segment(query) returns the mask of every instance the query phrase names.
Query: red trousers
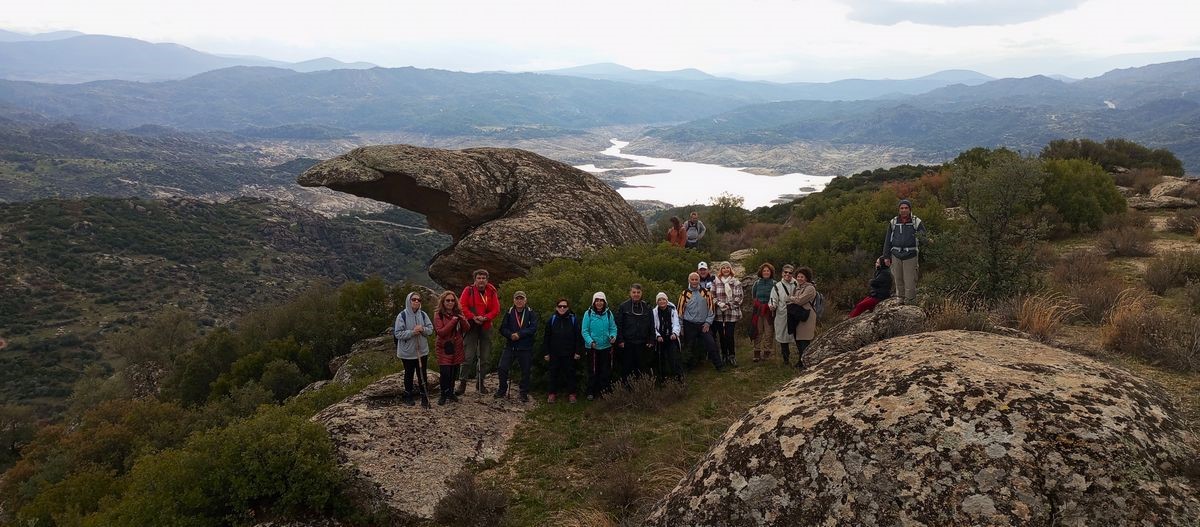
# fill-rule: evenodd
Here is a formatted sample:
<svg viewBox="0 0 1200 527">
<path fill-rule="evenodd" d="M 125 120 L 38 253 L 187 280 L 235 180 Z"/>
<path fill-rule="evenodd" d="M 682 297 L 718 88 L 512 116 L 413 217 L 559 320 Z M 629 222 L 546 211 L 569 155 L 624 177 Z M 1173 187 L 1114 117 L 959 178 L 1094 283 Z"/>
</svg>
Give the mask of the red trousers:
<svg viewBox="0 0 1200 527">
<path fill-rule="evenodd" d="M 849 318 L 854 318 L 864 312 L 873 310 L 873 308 L 881 301 L 874 297 L 868 296 L 860 301 L 849 314 Z"/>
</svg>

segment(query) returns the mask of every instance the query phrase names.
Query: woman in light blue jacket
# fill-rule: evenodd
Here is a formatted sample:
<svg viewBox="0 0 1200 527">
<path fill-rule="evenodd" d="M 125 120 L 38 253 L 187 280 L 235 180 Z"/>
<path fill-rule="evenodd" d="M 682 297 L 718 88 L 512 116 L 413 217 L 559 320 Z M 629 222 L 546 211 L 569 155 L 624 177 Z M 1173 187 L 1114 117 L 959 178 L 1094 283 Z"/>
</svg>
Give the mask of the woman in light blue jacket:
<svg viewBox="0 0 1200 527">
<path fill-rule="evenodd" d="M 422 398 L 424 406 L 428 407 L 427 395 L 424 391 L 427 384 L 426 368 L 429 351 L 428 336 L 435 332 L 431 320 L 425 312 L 421 310 L 422 300 L 419 293 L 413 292 L 406 297 L 405 306 L 396 317 L 393 334 L 396 340 L 396 354 L 402 361 L 405 371 L 403 403 L 411 405 L 415 404 L 413 385 L 414 375 L 420 375 L 418 386 L 426 396 Z"/>
<path fill-rule="evenodd" d="M 581 332 L 584 346 L 588 354 L 589 375 L 587 400 L 592 400 L 611 390 L 611 377 L 613 366 L 612 346 L 617 336 L 617 326 L 612 312 L 608 309 L 605 294 L 597 291 L 593 296 L 592 307 L 585 312 L 581 325 Z"/>
</svg>

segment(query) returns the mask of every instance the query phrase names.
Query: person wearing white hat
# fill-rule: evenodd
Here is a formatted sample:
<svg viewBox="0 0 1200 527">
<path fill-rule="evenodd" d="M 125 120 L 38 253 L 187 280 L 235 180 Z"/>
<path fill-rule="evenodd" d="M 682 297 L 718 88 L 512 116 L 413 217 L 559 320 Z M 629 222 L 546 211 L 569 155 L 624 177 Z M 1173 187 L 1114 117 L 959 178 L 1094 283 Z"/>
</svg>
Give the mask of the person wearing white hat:
<svg viewBox="0 0 1200 527">
<path fill-rule="evenodd" d="M 682 383 L 682 363 L 680 355 L 680 349 L 681 325 L 676 306 L 668 301 L 668 295 L 664 292 L 659 292 L 656 296 L 656 306 L 654 310 L 654 326 L 657 344 L 657 355 L 654 367 L 656 375 L 656 381 L 661 384 L 669 376 Z"/>
<path fill-rule="evenodd" d="M 581 333 L 584 346 L 588 354 L 588 369 L 589 373 L 587 395 L 588 400 L 592 400 L 611 390 L 610 389 L 613 364 L 612 347 L 617 337 L 617 326 L 612 312 L 608 309 L 606 297 L 603 292 L 597 292 L 593 295 L 591 308 L 585 312 L 581 325 Z"/>
<path fill-rule="evenodd" d="M 703 261 L 698 263 L 696 272 L 700 278 L 700 287 L 711 292 L 713 288 L 713 283 L 716 278 L 711 272 L 707 263 Z"/>
</svg>

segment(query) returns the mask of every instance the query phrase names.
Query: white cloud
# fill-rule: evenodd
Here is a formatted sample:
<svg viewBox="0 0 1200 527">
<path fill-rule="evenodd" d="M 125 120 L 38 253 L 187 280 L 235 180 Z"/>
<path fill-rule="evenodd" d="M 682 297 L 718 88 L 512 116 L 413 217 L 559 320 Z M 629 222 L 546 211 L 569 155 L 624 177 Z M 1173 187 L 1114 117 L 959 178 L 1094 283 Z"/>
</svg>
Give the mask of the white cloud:
<svg viewBox="0 0 1200 527">
<path fill-rule="evenodd" d="M 1007 25 L 1028 22 L 1077 7 L 1087 0 L 945 0 L 941 1 L 899 0 L 845 0 L 853 9 L 850 14 L 850 19 L 872 24 L 891 25 L 903 22 L 949 27 Z"/>
<path fill-rule="evenodd" d="M 107 0 L 103 2 L 72 0 L 40 0 L 36 2 L 12 2 L 0 12 L 0 28 L 27 30 L 69 29 L 179 43 L 216 53 L 256 54 L 290 61 L 329 55 L 342 60 L 364 60 L 387 66 L 419 66 L 471 71 L 553 68 L 595 62 L 615 62 L 638 68 L 659 69 L 699 68 L 710 72 L 758 78 L 825 80 L 847 76 L 914 76 L 948 68 L 975 68 L 991 75 L 1025 75 L 1056 72 L 1054 66 L 1068 58 L 1196 49 L 1200 3 L 1187 0 L 1140 0 L 1135 5 L 1123 0 L 1049 0 L 1058 12 L 1039 11 L 1036 19 L 1004 25 L 934 25 L 906 20 L 884 25 L 861 22 L 863 0 L 655 0 L 611 0 L 604 2 L 437 0 L 398 2 L 347 0 L 332 5 L 265 0 Z M 941 10 L 944 19 L 962 0 L 910 0 L 904 5 Z M 977 16 L 995 2 L 969 1 Z M 1034 9 L 1030 0 L 1012 0 L 1004 5 L 1025 6 L 1026 16 Z M 879 5 L 899 6 L 900 0 L 874 2 L 876 19 L 882 16 Z"/>
</svg>

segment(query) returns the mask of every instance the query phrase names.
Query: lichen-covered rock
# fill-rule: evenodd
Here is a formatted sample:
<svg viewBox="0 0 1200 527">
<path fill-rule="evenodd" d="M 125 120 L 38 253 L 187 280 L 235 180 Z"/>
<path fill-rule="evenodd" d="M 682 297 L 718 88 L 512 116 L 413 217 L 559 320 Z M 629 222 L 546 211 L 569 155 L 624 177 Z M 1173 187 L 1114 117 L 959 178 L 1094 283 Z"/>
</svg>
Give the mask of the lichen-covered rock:
<svg viewBox="0 0 1200 527">
<path fill-rule="evenodd" d="M 985 333 L 946 331 L 893 338 L 829 360 L 785 385 L 733 424 L 708 454 L 652 512 L 648 526 L 835 525 L 1194 526 L 1200 516 L 1196 438 L 1185 428 L 1162 389 L 1121 370 L 1041 344 Z"/>
<path fill-rule="evenodd" d="M 810 345 L 804 356 L 805 365 L 814 365 L 832 356 L 850 352 L 869 344 L 892 337 L 912 334 L 924 331 L 927 314 L 920 307 L 904 304 L 897 296 L 878 303 L 874 310 L 851 319 L 844 320 L 818 335 Z"/>
<path fill-rule="evenodd" d="M 347 384 L 352 382 L 366 373 L 378 371 L 384 365 L 390 362 L 400 363 L 395 354 L 395 342 L 392 335 L 383 335 L 359 341 L 352 346 L 350 353 L 337 356 L 331 359 L 328 366 L 332 374 L 332 382 Z"/>
<path fill-rule="evenodd" d="M 351 494 L 360 509 L 373 513 L 381 513 L 403 523 L 431 519 L 436 505 L 448 492 L 446 483 L 467 464 L 499 460 L 515 430 L 533 404 L 473 395 L 460 396 L 461 402 L 426 409 L 402 404 L 399 398 L 403 391 L 403 374 L 394 374 L 371 384 L 358 393 L 320 412 L 313 419 L 326 427 L 335 445 L 341 465 L 349 473 Z M 430 372 L 430 391 L 437 394 L 437 375 Z"/>
<path fill-rule="evenodd" d="M 451 235 L 454 244 L 433 257 L 428 274 L 442 286 L 455 290 L 469 281 L 472 269 L 487 268 L 496 282 L 523 275 L 534 266 L 558 257 L 577 257 L 589 250 L 626 243 L 650 241 L 644 219 L 612 188 L 586 172 L 530 152 L 516 149 L 476 148 L 455 151 L 402 145 L 362 147 L 314 166 L 301 175 L 298 182 L 304 186 L 318 186 L 390 203 L 424 214 L 432 228 Z"/>
<path fill-rule="evenodd" d="M 1162 182 L 1152 188 L 1149 193 L 1152 198 L 1156 198 L 1165 196 L 1178 197 L 1182 191 L 1189 186 L 1189 181 L 1182 178 L 1172 177 L 1164 177 Z"/>
</svg>

